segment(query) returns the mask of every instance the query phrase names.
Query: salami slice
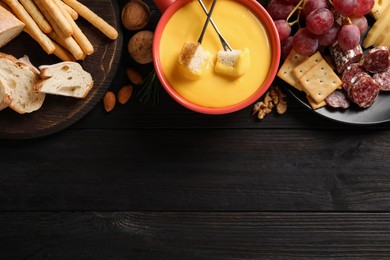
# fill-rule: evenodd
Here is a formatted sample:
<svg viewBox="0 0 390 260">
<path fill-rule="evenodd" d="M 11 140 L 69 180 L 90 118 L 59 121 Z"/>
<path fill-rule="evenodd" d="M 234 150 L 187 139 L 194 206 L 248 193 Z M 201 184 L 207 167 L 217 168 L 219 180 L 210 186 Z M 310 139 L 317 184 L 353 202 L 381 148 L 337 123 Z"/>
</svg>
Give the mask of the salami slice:
<svg viewBox="0 0 390 260">
<path fill-rule="evenodd" d="M 366 73 L 360 73 L 352 79 L 350 83 L 348 94 L 349 98 L 361 108 L 366 108 L 370 106 L 374 103 L 378 96 L 380 91 L 380 86 L 371 76 Z"/>
<path fill-rule="evenodd" d="M 327 104 L 332 107 L 337 108 L 343 108 L 345 109 L 349 107 L 350 106 L 350 102 L 345 91 L 341 89 L 337 89 L 325 99 Z"/>
<path fill-rule="evenodd" d="M 337 43 L 336 45 L 331 47 L 330 50 L 331 55 L 335 62 L 337 71 L 341 75 L 345 69 L 351 64 L 353 63 L 357 63 L 363 56 L 363 51 L 361 46 L 357 45 L 354 49 L 348 50 L 347 51 L 342 49 Z"/>
<path fill-rule="evenodd" d="M 379 84 L 381 92 L 382 91 L 390 91 L 390 66 L 386 71 L 374 74 L 373 77 L 374 80 Z"/>
<path fill-rule="evenodd" d="M 362 65 L 358 63 L 354 63 L 350 65 L 344 70 L 344 71 L 341 78 L 342 82 L 343 82 L 342 85 L 345 91 L 348 91 L 347 86 L 348 88 L 348 84 L 354 76 L 358 74 L 358 73 L 365 72 L 363 65 Z"/>
<path fill-rule="evenodd" d="M 389 51 L 388 47 L 384 46 L 380 46 L 373 48 L 366 53 L 364 60 L 363 65 L 366 70 L 372 73 L 377 73 L 381 72 L 386 71 L 389 66 Z"/>
</svg>

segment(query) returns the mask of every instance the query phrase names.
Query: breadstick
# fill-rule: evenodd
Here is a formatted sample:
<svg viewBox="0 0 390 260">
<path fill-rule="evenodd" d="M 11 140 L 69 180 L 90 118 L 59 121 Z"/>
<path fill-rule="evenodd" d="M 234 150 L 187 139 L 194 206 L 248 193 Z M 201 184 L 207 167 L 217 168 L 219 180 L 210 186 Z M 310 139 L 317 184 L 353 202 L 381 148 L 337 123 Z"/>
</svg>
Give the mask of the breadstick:
<svg viewBox="0 0 390 260">
<path fill-rule="evenodd" d="M 56 23 L 57 23 L 59 27 L 63 32 L 65 36 L 71 36 L 73 33 L 73 29 L 66 19 L 63 14 L 55 3 L 51 0 L 41 0 L 41 2 L 43 5 L 51 15 Z"/>
<path fill-rule="evenodd" d="M 42 32 L 46 33 L 46 34 L 51 32 L 52 31 L 52 27 L 50 25 L 46 20 L 42 14 L 36 6 L 32 0 L 19 0 L 22 5 L 23 5 L 25 9 L 30 15 L 34 20 L 42 31 Z"/>
<path fill-rule="evenodd" d="M 87 7 L 76 0 L 63 0 L 64 2 L 72 8 L 81 16 L 89 22 L 103 33 L 109 38 L 113 40 L 117 39 L 118 35 L 118 33 L 116 29 L 110 25 L 100 17 L 97 15 Z"/>
<path fill-rule="evenodd" d="M 55 47 L 55 50 L 53 54 L 55 55 L 63 61 L 75 61 L 75 58 L 66 50 L 63 47 L 56 43 L 54 43 Z"/>
<path fill-rule="evenodd" d="M 53 31 L 47 35 L 52 39 L 67 50 L 68 51 L 74 56 L 76 60 L 81 60 L 84 56 L 83 50 L 81 48 L 75 40 L 75 39 L 70 36 L 69 37 L 65 36 L 59 26 L 56 22 L 52 16 L 45 7 L 42 2 L 42 0 L 34 0 L 38 7 L 49 22 L 52 26 L 53 27 Z"/>
<path fill-rule="evenodd" d="M 61 4 L 61 0 L 53 0 L 54 3 L 58 5 L 59 9 L 63 12 L 64 17 L 68 20 L 69 24 L 71 24 L 72 27 L 74 32 L 73 37 L 78 44 L 86 55 L 91 55 L 94 51 L 94 49 L 92 45 L 88 39 L 81 30 L 75 22 L 70 15 Z"/>
<path fill-rule="evenodd" d="M 16 0 L 3 0 L 13 11 L 18 18 L 25 24 L 25 27 L 28 31 L 31 37 L 38 42 L 41 46 L 48 54 L 52 54 L 54 52 L 55 48 L 54 44 L 53 43 L 47 36 L 47 35 L 43 33 L 36 23 L 31 17 L 20 3 Z"/>
<path fill-rule="evenodd" d="M 52 32 L 48 34 L 50 38 L 56 42 L 63 47 L 73 55 L 76 60 L 80 60 L 84 57 L 84 53 L 80 47 L 75 40 L 71 37 L 62 38 L 61 36 L 57 35 L 55 31 L 52 31 Z"/>
<path fill-rule="evenodd" d="M 34 1 L 36 5 L 44 16 L 58 36 L 62 36 L 60 37 L 65 38 L 67 37 L 63 32 L 52 16 L 49 12 L 45 7 L 42 2 L 42 0 L 32 0 Z"/>
<path fill-rule="evenodd" d="M 68 13 L 69 13 L 73 20 L 77 20 L 78 18 L 78 13 L 69 6 L 63 2 L 61 1 L 60 0 L 61 5 L 65 8 Z"/>
</svg>

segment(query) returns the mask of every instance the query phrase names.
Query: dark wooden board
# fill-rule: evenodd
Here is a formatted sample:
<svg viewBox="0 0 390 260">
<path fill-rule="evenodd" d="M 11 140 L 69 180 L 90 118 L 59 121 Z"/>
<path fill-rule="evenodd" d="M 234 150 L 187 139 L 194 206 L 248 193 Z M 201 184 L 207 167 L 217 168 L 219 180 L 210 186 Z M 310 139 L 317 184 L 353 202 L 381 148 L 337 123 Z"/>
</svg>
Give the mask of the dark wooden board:
<svg viewBox="0 0 390 260">
<path fill-rule="evenodd" d="M 119 63 L 122 51 L 123 38 L 120 25 L 118 2 L 109 0 L 83 0 L 82 3 L 86 5 L 118 30 L 119 36 L 117 40 L 112 41 L 105 36 L 81 17 L 76 22 L 89 39 L 95 48 L 95 53 L 89 56 L 81 63 L 84 69 L 92 74 L 94 81 L 94 86 L 85 99 L 80 99 L 48 95 L 41 109 L 30 114 L 20 115 L 10 109 L 7 109 L 0 112 L 0 138 L 6 138 L 21 139 L 32 138 L 51 134 L 59 131 L 69 126 L 84 116 L 99 102 L 109 86 L 117 70 Z M 39 45 L 26 34 L 23 33 L 0 50 L 2 52 L 14 55 L 18 58 L 24 55 L 28 55 L 35 66 L 55 63 L 61 61 L 53 55 L 48 55 L 43 51 Z"/>
<path fill-rule="evenodd" d="M 0 235 L 0 259 L 7 259 L 210 259 L 387 259 L 390 255 L 390 213 L 358 213 L 354 214 L 338 213 L 261 213 L 233 212 L 215 213 L 193 212 L 71 212 L 20 212 L 18 213 L 4 213 L 0 215 L 1 230 Z"/>
</svg>

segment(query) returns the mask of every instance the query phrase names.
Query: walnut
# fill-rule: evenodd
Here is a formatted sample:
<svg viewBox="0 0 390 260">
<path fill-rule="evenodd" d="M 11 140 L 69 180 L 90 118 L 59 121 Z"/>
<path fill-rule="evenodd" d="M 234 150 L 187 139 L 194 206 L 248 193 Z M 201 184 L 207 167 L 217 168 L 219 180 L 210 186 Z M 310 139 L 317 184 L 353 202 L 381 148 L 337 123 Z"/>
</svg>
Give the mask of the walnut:
<svg viewBox="0 0 390 260">
<path fill-rule="evenodd" d="M 153 60 L 152 54 L 153 36 L 154 35 L 152 31 L 149 31 L 146 30 L 138 32 L 130 38 L 128 45 L 128 49 L 129 53 L 134 60 L 140 64 L 144 64 L 151 63 Z"/>
<path fill-rule="evenodd" d="M 151 12 L 149 7 L 146 3 L 141 0 L 130 0 L 123 8 L 121 14 L 121 18 L 123 26 L 128 30 L 139 30 L 144 28 L 149 23 L 150 17 Z"/>
<path fill-rule="evenodd" d="M 266 115 L 271 113 L 273 108 L 276 106 L 276 110 L 278 114 L 283 114 L 285 113 L 287 109 L 287 105 L 286 96 L 277 85 L 273 85 L 266 93 L 263 101 L 260 101 L 255 104 L 252 111 L 252 114 L 255 115 L 257 114 L 257 118 L 259 119 L 263 119 Z"/>
<path fill-rule="evenodd" d="M 271 87 L 271 96 L 273 96 L 273 102 L 276 106 L 276 110 L 278 114 L 284 114 L 287 110 L 287 102 L 285 93 L 283 93 L 279 87 L 275 85 Z"/>
</svg>

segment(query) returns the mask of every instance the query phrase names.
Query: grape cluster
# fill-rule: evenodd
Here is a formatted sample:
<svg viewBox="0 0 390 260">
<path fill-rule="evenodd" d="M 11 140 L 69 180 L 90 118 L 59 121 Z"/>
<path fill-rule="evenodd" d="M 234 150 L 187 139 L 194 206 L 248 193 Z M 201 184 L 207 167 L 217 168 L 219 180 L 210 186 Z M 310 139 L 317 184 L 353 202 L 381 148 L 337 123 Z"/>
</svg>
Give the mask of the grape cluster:
<svg viewBox="0 0 390 260">
<path fill-rule="evenodd" d="M 374 0 L 296 0 L 271 0 L 267 6 L 267 10 L 273 19 L 278 32 L 282 46 L 282 57 L 286 56 L 292 48 L 298 53 L 304 55 L 310 55 L 317 51 L 321 46 L 325 47 L 330 46 L 337 41 L 338 45 L 345 50 L 353 49 L 359 44 L 361 36 L 367 31 L 368 23 L 365 15 L 369 13 L 374 5 Z M 294 30 L 292 28 L 295 24 L 299 24 L 298 29 Z M 294 18 L 294 22 L 289 22 Z"/>
</svg>

